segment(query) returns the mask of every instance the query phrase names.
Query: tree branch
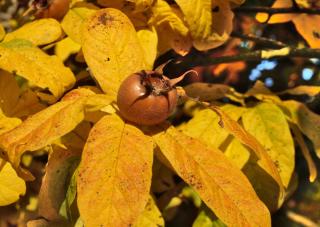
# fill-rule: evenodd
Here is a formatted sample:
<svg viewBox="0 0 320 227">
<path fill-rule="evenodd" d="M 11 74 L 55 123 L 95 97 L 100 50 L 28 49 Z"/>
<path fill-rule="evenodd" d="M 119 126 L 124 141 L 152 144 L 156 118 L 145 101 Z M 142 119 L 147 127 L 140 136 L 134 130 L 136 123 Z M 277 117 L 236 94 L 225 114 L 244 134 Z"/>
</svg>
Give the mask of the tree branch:
<svg viewBox="0 0 320 227">
<path fill-rule="evenodd" d="M 320 9 L 316 8 L 298 8 L 294 7 L 286 8 L 279 8 L 261 7 L 239 7 L 232 10 L 237 13 L 267 13 L 271 15 L 276 14 L 301 14 L 303 13 L 313 15 L 320 15 Z"/>
<path fill-rule="evenodd" d="M 198 66 L 208 66 L 216 64 L 236 62 L 239 61 L 260 61 L 266 59 L 280 59 L 296 57 L 307 58 L 320 58 L 320 49 L 303 48 L 301 49 L 287 47 L 279 50 L 258 50 L 240 54 L 236 55 L 225 56 L 217 57 L 213 57 L 207 54 L 191 54 L 177 59 L 176 63 L 173 62 L 168 64 L 168 70 L 176 75 L 180 73 L 195 67 Z"/>
<path fill-rule="evenodd" d="M 259 37 L 251 34 L 245 35 L 239 33 L 233 32 L 231 35 L 231 37 L 238 38 L 246 40 L 254 41 L 253 42 L 268 46 L 278 48 L 282 48 L 287 46 L 287 45 L 281 42 L 276 40 L 263 37 Z"/>
</svg>

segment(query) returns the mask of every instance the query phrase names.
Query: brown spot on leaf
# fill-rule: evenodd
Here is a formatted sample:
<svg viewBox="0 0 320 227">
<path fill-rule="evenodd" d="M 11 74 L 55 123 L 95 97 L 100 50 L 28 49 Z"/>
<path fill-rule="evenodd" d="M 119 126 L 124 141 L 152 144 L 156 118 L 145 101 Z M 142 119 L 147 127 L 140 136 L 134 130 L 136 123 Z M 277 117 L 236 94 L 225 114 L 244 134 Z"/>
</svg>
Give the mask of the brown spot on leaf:
<svg viewBox="0 0 320 227">
<path fill-rule="evenodd" d="M 104 25 L 106 25 L 108 21 L 113 21 L 114 19 L 112 16 L 106 13 L 101 14 L 98 18 L 99 22 L 103 24 Z"/>
</svg>

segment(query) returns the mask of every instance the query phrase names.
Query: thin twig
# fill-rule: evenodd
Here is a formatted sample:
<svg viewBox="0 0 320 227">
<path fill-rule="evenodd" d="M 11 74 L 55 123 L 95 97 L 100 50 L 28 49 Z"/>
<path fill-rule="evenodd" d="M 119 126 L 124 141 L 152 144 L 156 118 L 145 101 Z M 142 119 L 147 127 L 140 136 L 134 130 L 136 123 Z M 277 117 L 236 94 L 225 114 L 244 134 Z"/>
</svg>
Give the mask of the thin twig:
<svg viewBox="0 0 320 227">
<path fill-rule="evenodd" d="M 236 55 L 225 56 L 217 57 L 213 57 L 207 54 L 192 54 L 179 58 L 178 61 L 180 63 L 171 63 L 168 68 L 177 69 L 181 69 L 185 71 L 189 69 L 193 68 L 197 66 L 208 66 L 216 64 L 236 62 L 239 61 L 258 61 L 266 59 L 279 59 L 296 57 L 307 58 L 320 58 L 320 49 L 302 48 L 303 49 L 291 48 L 288 47 L 283 49 L 277 50 L 258 50 L 240 54 Z"/>
<path fill-rule="evenodd" d="M 306 227 L 317 227 L 318 225 L 318 224 L 314 222 L 310 219 L 300 214 L 298 214 L 292 211 L 287 211 L 287 217 L 293 221 L 302 225 Z"/>
<path fill-rule="evenodd" d="M 297 8 L 293 7 L 285 8 L 279 8 L 261 7 L 239 7 L 232 10 L 237 13 L 259 13 L 259 12 L 271 14 L 301 14 L 303 13 L 313 15 L 320 15 L 320 9 L 316 8 Z"/>
<path fill-rule="evenodd" d="M 257 43 L 272 47 L 281 48 L 286 47 L 287 45 L 281 42 L 276 40 L 263 37 L 259 37 L 251 34 L 246 35 L 235 32 L 234 31 L 231 35 L 231 37 L 238 38 L 245 40 L 249 40 L 254 42 Z"/>
</svg>

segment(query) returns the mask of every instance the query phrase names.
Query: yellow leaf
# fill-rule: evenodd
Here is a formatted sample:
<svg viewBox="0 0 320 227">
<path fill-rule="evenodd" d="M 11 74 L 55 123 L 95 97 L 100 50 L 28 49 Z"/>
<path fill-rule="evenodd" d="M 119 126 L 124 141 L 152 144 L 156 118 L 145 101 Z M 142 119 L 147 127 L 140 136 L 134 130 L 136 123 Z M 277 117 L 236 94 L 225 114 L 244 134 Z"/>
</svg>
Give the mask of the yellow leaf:
<svg viewBox="0 0 320 227">
<path fill-rule="evenodd" d="M 55 55 L 58 55 L 56 56 L 62 60 L 60 61 L 65 61 L 69 56 L 76 53 L 80 51 L 81 47 L 78 43 L 74 42 L 71 38 L 68 37 L 58 42 L 55 47 Z"/>
<path fill-rule="evenodd" d="M 26 24 L 16 30 L 12 32 L 7 34 L 5 37 L 4 42 L 8 42 L 15 39 L 22 39 L 27 40 L 33 43 L 33 45 L 40 46 L 38 45 L 43 45 L 51 43 L 59 39 L 62 35 L 62 30 L 60 25 L 59 22 L 54 19 L 48 18 L 50 19 L 40 19 Z"/>
<path fill-rule="evenodd" d="M 193 39 L 198 39 L 202 40 L 207 38 L 207 37 L 211 35 L 212 17 L 212 0 L 176 0 L 177 3 L 181 9 L 184 15 L 184 17 L 187 23 L 190 30 L 191 35 Z"/>
<path fill-rule="evenodd" d="M 6 152 L 9 160 L 16 169 L 19 165 L 21 155 L 26 151 L 35 151 L 51 143 L 62 136 L 73 130 L 84 118 L 84 102 L 86 97 L 95 94 L 87 89 L 76 89 L 69 93 L 59 102 L 45 109 L 30 117 L 17 127 L 15 129 L 1 135 L 0 138 L 0 145 Z"/>
<path fill-rule="evenodd" d="M 121 118 L 115 115 L 110 115 L 102 118 L 93 128 L 90 133 L 82 155 L 82 159 L 79 168 L 79 175 L 77 179 L 78 205 L 81 218 L 86 226 L 128 226 L 132 225 L 143 211 L 147 203 L 151 184 L 153 149 L 153 144 L 151 139 L 145 135 L 137 128 L 129 124 L 124 123 Z"/>
<path fill-rule="evenodd" d="M 225 154 L 228 158 L 231 161 L 243 171 L 246 176 L 247 176 L 259 197 L 268 207 L 270 211 L 276 211 L 279 207 L 281 205 L 281 201 L 279 201 L 279 188 L 278 183 L 274 181 L 270 175 L 263 170 L 264 168 L 262 164 L 256 158 L 248 148 L 241 144 L 239 140 L 235 138 L 233 138 L 226 148 Z"/>
<path fill-rule="evenodd" d="M 195 113 L 194 117 L 182 128 L 183 132 L 187 135 L 198 139 L 209 146 L 211 148 L 217 148 L 225 141 L 229 134 L 230 133 L 219 125 L 220 117 L 216 113 L 209 109 L 205 109 Z M 245 110 L 244 108 L 238 107 L 231 105 L 226 105 L 221 108 L 229 114 L 233 116 L 232 117 L 236 122 L 241 116 Z"/>
<path fill-rule="evenodd" d="M 21 124 L 21 120 L 18 118 L 9 118 L 3 114 L 2 110 L 0 108 L 0 135 L 15 128 L 16 127 Z"/>
<path fill-rule="evenodd" d="M 8 116 L 12 116 L 11 113 L 12 110 L 15 106 L 19 98 L 20 93 L 20 89 L 13 75 L 5 71 L 1 70 L 0 71 L 0 108 L 4 113 L 4 114 Z"/>
<path fill-rule="evenodd" d="M 189 31 L 189 30 L 185 25 L 178 15 L 177 15 L 166 1 L 162 0 L 157 0 L 153 6 L 152 9 L 152 16 L 149 22 L 149 23 L 154 25 L 156 26 L 160 26 L 161 24 L 166 23 L 171 27 L 173 31 L 178 33 L 186 37 Z"/>
<path fill-rule="evenodd" d="M 297 16 L 298 15 L 292 14 L 273 14 L 268 21 L 269 24 L 279 23 L 283 23 L 291 21 L 293 18 Z M 276 0 L 272 6 L 272 8 L 291 8 L 293 5 L 291 0 Z M 268 18 L 270 16 L 262 16 L 266 14 L 264 13 L 258 13 L 256 17 L 258 21 L 262 22 L 266 22 L 262 20 L 266 17 Z"/>
<path fill-rule="evenodd" d="M 307 42 L 310 46 L 312 48 L 320 48 L 320 25 L 319 27 L 320 20 L 320 16 L 318 15 L 307 15 L 303 14 L 296 17 L 292 19 L 293 23 L 294 23 L 297 30 L 303 37 Z"/>
<path fill-rule="evenodd" d="M 153 198 L 150 196 L 146 206 L 143 212 L 133 226 L 134 227 L 164 227 L 164 220 Z"/>
<path fill-rule="evenodd" d="M 115 97 L 119 86 L 124 79 L 131 74 L 141 70 L 145 68 L 144 56 L 144 52 L 141 46 L 135 30 L 132 24 L 125 14 L 118 10 L 110 8 L 98 10 L 85 24 L 85 27 L 83 35 L 83 53 L 87 63 L 92 73 L 104 92 Z"/>
<path fill-rule="evenodd" d="M 0 108 L 6 116 L 11 117 L 16 117 L 21 118 L 35 113 L 44 108 L 44 106 L 39 101 L 35 93 L 34 94 L 31 90 L 27 90 L 22 92 L 19 87 L 17 82 L 12 74 L 2 70 L 0 70 Z"/>
<path fill-rule="evenodd" d="M 133 1 L 135 5 L 135 7 L 134 11 L 137 12 L 143 12 L 147 10 L 151 7 L 155 0 L 129 0 L 129 2 Z"/>
<path fill-rule="evenodd" d="M 145 59 L 146 65 L 146 69 L 152 70 L 154 62 L 157 56 L 158 36 L 154 27 L 151 28 L 153 29 L 142 29 L 138 31 L 137 30 L 137 35 L 144 52 Z"/>
<path fill-rule="evenodd" d="M 268 153 L 268 154 L 276 164 L 282 180 L 284 186 L 287 187 L 291 178 L 294 169 L 295 163 L 295 152 L 293 140 L 290 131 L 290 129 L 285 117 L 282 112 L 281 109 L 274 104 L 270 103 L 261 103 L 254 107 L 249 109 L 242 117 L 244 127 L 250 134 L 254 135 L 257 140 L 262 144 Z"/>
<path fill-rule="evenodd" d="M 261 226 L 266 227 L 271 225 L 270 215 L 268 210 L 262 202 L 260 201 L 248 180 L 239 169 L 235 166 L 224 156 L 222 152 L 216 149 L 210 149 L 195 139 L 184 135 L 171 126 L 165 131 L 154 136 L 155 141 L 163 154 L 180 177 L 194 188 L 205 203 L 220 219 L 230 227 L 253 226 Z"/>
<path fill-rule="evenodd" d="M 6 34 L 6 32 L 2 24 L 0 24 L 0 41 L 2 41 Z"/>
<path fill-rule="evenodd" d="M 228 158 L 231 161 L 240 169 L 242 169 L 248 161 L 250 157 L 250 152 L 236 139 L 234 137 L 226 149 L 224 153 Z"/>
<path fill-rule="evenodd" d="M 314 113 L 310 110 L 307 107 L 307 106 L 302 103 L 293 100 L 289 100 L 287 101 L 283 101 L 280 105 L 284 112 L 288 117 L 290 121 L 298 126 L 298 127 L 302 132 L 304 134 L 312 141 L 313 145 L 318 157 L 320 157 L 320 126 L 319 128 L 320 122 L 320 116 Z"/>
<path fill-rule="evenodd" d="M 226 225 L 219 220 L 207 207 L 206 207 L 201 210 L 200 211 L 197 217 L 193 223 L 192 227 L 226 227 Z"/>
<path fill-rule="evenodd" d="M 248 97 L 253 96 L 258 99 L 262 101 L 271 101 L 276 103 L 281 101 L 281 100 L 276 94 L 272 92 L 267 88 L 265 87 L 264 83 L 258 80 L 251 89 L 250 89 L 244 94 Z"/>
<path fill-rule="evenodd" d="M 234 89 L 232 87 L 222 84 L 213 84 L 196 82 L 191 84 L 184 87 L 184 89 L 188 96 L 191 97 L 199 99 L 201 101 L 207 101 L 209 102 L 217 100 L 222 98 L 225 97 L 230 94 L 235 93 Z"/>
<path fill-rule="evenodd" d="M 156 31 L 154 27 L 151 29 L 142 29 L 137 32 L 138 38 L 140 42 L 140 46 L 141 45 L 144 52 L 145 59 L 146 65 L 146 69 L 152 70 L 154 62 L 157 56 L 158 38 L 157 32 Z"/>
<path fill-rule="evenodd" d="M 18 177 L 15 171 L 10 164 L 10 163 L 4 161 L 4 160 L 0 159 L 1 168 L 0 173 L 0 206 L 5 206 L 15 202 L 18 200 L 20 195 L 24 195 L 26 191 L 26 187 L 25 183 L 22 179 Z"/>
<path fill-rule="evenodd" d="M 270 177 L 271 175 L 272 179 L 268 180 L 269 185 L 271 185 L 275 188 L 272 192 L 272 197 L 276 199 L 272 200 L 278 202 L 272 207 L 268 206 L 274 211 L 282 205 L 284 198 L 284 191 L 283 184 L 280 177 L 279 173 L 275 165 L 265 149 L 257 140 L 256 138 L 247 132 L 235 121 L 223 111 L 219 108 L 211 105 L 211 109 L 217 113 L 218 113 L 221 118 L 221 125 L 243 144 L 250 148 L 254 154 L 251 154 L 259 165 L 259 171 L 253 172 L 251 173 L 259 175 L 262 171 L 266 176 Z M 252 179 L 256 181 L 260 184 L 260 182 L 256 180 L 259 179 L 261 178 L 248 178 L 253 182 Z"/>
<path fill-rule="evenodd" d="M 313 160 L 311 153 L 307 145 L 306 144 L 302 134 L 297 126 L 293 124 L 290 125 L 293 132 L 296 140 L 299 145 L 303 155 L 307 163 L 309 171 L 309 180 L 310 182 L 314 182 L 316 180 L 318 173 L 316 165 Z"/>
<path fill-rule="evenodd" d="M 177 53 L 183 56 L 184 56 L 189 53 L 192 47 L 192 40 L 190 35 L 184 36 L 177 32 L 172 29 L 169 24 L 165 23 L 164 23 L 156 27 L 157 31 L 158 37 L 159 40 L 158 45 L 158 55 L 162 55 L 163 54 L 169 50 L 172 49 Z"/>
<path fill-rule="evenodd" d="M 301 85 L 294 88 L 283 91 L 279 94 L 285 94 L 298 95 L 302 95 L 315 96 L 320 93 L 320 86 L 313 86 Z"/>
<path fill-rule="evenodd" d="M 42 217 L 46 218 L 46 220 L 52 221 L 61 219 L 61 216 L 59 214 L 60 207 L 66 196 L 67 189 L 68 183 L 70 176 L 76 167 L 79 161 L 81 153 L 69 150 L 65 150 L 54 146 L 52 152 L 49 156 L 48 162 L 46 166 L 45 174 L 43 178 L 39 194 L 38 214 Z"/>
<path fill-rule="evenodd" d="M 82 38 L 82 33 L 83 25 L 84 21 L 97 11 L 98 8 L 92 4 L 88 3 L 77 3 L 79 4 L 75 4 L 75 6 L 70 9 L 63 19 L 61 23 L 61 25 L 65 33 L 74 41 L 79 44 L 81 44 Z"/>
<path fill-rule="evenodd" d="M 201 51 L 202 51 L 218 47 L 219 46 L 226 42 L 229 37 L 229 34 L 232 32 L 233 28 L 233 19 L 234 15 L 231 9 L 230 4 L 228 1 L 222 0 L 215 0 L 212 5 L 212 9 L 216 9 L 216 11 L 213 10 L 212 14 L 212 18 L 211 31 L 210 35 L 201 39 L 198 38 L 194 40 L 193 44 L 195 48 Z"/>
<path fill-rule="evenodd" d="M 61 96 L 66 90 L 72 87 L 75 82 L 75 78 L 73 74 L 69 68 L 65 67 L 61 61 L 55 56 L 50 56 L 45 53 L 36 47 L 31 46 L 26 42 L 19 40 L 14 40 L 10 42 L 0 45 L 0 68 L 13 73 L 13 72 L 23 77 L 28 80 L 31 86 L 36 86 L 44 89 L 48 88 L 51 93 L 57 98 Z"/>
</svg>

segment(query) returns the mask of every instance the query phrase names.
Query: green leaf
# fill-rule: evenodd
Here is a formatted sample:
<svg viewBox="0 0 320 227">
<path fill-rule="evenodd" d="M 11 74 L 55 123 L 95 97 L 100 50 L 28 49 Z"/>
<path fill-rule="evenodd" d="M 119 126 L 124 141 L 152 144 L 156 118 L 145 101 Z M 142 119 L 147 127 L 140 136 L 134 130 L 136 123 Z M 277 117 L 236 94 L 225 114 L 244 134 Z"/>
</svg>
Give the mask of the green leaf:
<svg viewBox="0 0 320 227">
<path fill-rule="evenodd" d="M 116 9 L 108 8 L 99 10 L 91 17 L 86 22 L 84 26 L 83 39 L 83 51 L 85 59 L 92 73 L 104 92 L 113 96 L 116 97 L 118 88 L 123 80 L 129 75 L 145 68 L 145 60 L 144 51 L 141 46 L 134 27 L 126 15 Z"/>
<path fill-rule="evenodd" d="M 151 183 L 153 152 L 153 144 L 151 139 L 134 126 L 126 123 L 117 115 L 106 115 L 99 121 L 95 125 L 91 130 L 82 154 L 82 159 L 78 170 L 77 185 L 78 198 L 77 202 L 81 218 L 86 226 L 128 226 L 134 223 L 143 211 L 148 201 Z"/>
<path fill-rule="evenodd" d="M 155 135 L 154 139 L 160 149 L 161 153 L 169 162 L 172 167 L 183 180 L 195 189 L 199 195 L 209 208 L 225 223 L 229 226 L 271 226 L 270 214 L 264 204 L 260 201 L 250 183 L 243 173 L 226 158 L 221 151 L 213 148 L 209 148 L 197 140 L 187 136 L 178 131 L 174 127 L 170 127 L 164 131 Z"/>
<path fill-rule="evenodd" d="M 279 107 L 274 104 L 270 103 L 261 103 L 253 108 L 249 109 L 242 117 L 244 127 L 250 134 L 254 135 L 257 140 L 263 145 L 274 162 L 275 162 L 281 177 L 283 183 L 285 187 L 287 187 L 291 178 L 294 169 L 295 163 L 295 152 L 293 140 L 291 135 L 289 126 L 284 115 Z"/>
</svg>

